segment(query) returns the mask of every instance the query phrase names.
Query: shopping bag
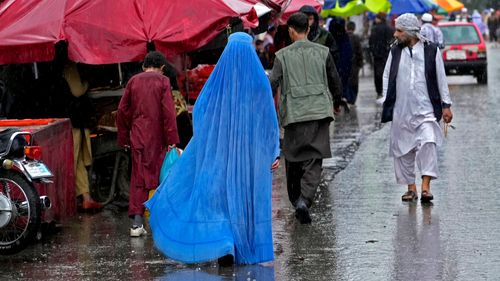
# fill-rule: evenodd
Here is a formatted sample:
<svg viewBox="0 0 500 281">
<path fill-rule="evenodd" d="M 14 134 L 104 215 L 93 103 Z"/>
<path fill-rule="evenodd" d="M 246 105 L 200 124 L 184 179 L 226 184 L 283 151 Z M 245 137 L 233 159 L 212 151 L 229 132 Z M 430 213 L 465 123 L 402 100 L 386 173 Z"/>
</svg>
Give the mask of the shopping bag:
<svg viewBox="0 0 500 281">
<path fill-rule="evenodd" d="M 167 175 L 170 169 L 180 156 L 182 154 L 183 150 L 180 149 L 175 147 L 169 147 L 169 151 L 166 153 L 160 172 L 159 182 L 161 185 L 161 183 Z M 148 195 L 148 200 L 152 198 L 156 190 L 156 188 L 154 189 L 150 189 Z M 150 215 L 149 210 L 146 209 L 144 214 L 147 219 L 149 219 Z"/>
<path fill-rule="evenodd" d="M 166 154 L 160 171 L 159 182 L 160 183 L 164 180 L 168 173 L 170 169 L 180 156 L 182 152 L 182 150 L 175 147 L 171 147 L 169 151 Z"/>
</svg>

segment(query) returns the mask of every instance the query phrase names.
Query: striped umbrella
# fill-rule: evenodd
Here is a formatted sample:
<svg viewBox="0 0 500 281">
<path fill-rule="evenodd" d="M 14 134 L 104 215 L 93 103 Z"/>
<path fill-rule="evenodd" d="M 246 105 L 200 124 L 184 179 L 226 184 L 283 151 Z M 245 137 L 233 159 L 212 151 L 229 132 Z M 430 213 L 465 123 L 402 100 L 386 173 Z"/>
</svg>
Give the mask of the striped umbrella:
<svg viewBox="0 0 500 281">
<path fill-rule="evenodd" d="M 435 0 L 437 4 L 445 10 L 445 11 L 450 12 L 460 10 L 463 8 L 464 8 L 464 4 L 456 0 Z"/>
</svg>

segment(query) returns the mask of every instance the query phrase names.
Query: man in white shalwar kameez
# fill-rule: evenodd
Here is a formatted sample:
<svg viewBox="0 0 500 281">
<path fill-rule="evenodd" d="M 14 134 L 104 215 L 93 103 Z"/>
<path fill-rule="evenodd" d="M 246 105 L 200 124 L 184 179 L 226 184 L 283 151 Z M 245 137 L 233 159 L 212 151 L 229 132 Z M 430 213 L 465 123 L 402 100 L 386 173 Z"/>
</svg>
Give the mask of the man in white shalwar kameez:
<svg viewBox="0 0 500 281">
<path fill-rule="evenodd" d="M 443 134 L 438 123 L 442 116 L 444 122 L 449 123 L 452 119 L 451 104 L 443 61 L 437 45 L 428 42 L 419 34 L 420 26 L 418 19 L 412 14 L 404 14 L 396 19 L 396 30 L 394 35 L 398 41 L 397 45 L 393 46 L 385 67 L 383 78 L 384 108 L 382 115 L 382 122 L 392 121 L 390 136 L 390 156 L 394 157 L 395 175 L 398 184 L 404 184 L 408 186 L 408 190 L 402 197 L 402 201 L 412 201 L 418 198 L 415 180 L 415 163 L 422 176 L 421 201 L 429 201 L 433 199 L 430 189 L 430 180 L 438 178 L 437 150 L 436 146 L 442 144 Z"/>
</svg>

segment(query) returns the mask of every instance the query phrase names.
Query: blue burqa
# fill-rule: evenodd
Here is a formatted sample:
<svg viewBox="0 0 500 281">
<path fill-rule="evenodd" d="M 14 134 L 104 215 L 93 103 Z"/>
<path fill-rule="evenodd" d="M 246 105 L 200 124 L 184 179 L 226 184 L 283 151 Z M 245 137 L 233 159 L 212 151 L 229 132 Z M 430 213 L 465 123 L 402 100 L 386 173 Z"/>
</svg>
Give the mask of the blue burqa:
<svg viewBox="0 0 500 281">
<path fill-rule="evenodd" d="M 195 263 L 213 260 L 228 254 L 234 255 L 236 264 L 251 264 L 274 260 L 273 249 L 271 219 L 271 190 L 272 180 L 271 165 L 279 154 L 279 129 L 269 81 L 253 47 L 251 37 L 244 33 L 236 33 L 229 36 L 229 41 L 214 70 L 202 90 L 194 106 L 193 115 L 194 134 L 181 157 L 177 161 L 146 206 L 150 211 L 150 223 L 156 247 L 170 258 L 186 263 Z"/>
</svg>

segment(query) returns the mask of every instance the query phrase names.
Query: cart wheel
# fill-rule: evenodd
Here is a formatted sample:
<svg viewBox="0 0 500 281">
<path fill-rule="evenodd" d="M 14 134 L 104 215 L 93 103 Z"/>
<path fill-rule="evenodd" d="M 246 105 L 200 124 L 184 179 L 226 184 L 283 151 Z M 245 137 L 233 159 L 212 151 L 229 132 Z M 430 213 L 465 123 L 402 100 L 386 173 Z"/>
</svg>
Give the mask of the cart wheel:
<svg viewBox="0 0 500 281">
<path fill-rule="evenodd" d="M 18 252 L 25 248 L 35 237 L 39 230 L 41 218 L 41 207 L 38 193 L 34 187 L 23 177 L 19 174 L 12 171 L 0 170 L 0 255 L 13 254 Z"/>
<path fill-rule="evenodd" d="M 112 186 L 112 180 L 113 170 L 115 159 L 115 153 L 107 153 L 109 154 L 102 155 L 98 157 L 95 157 L 89 171 L 89 177 L 90 191 L 92 198 L 102 204 L 106 204 L 112 200 L 115 196 L 115 192 Z"/>
</svg>

